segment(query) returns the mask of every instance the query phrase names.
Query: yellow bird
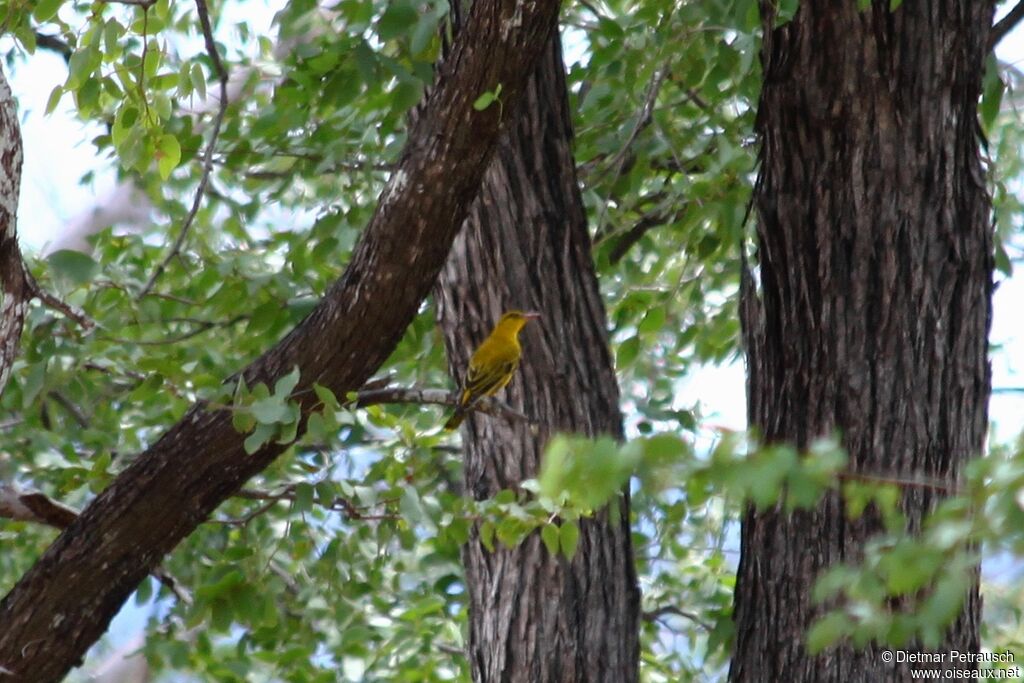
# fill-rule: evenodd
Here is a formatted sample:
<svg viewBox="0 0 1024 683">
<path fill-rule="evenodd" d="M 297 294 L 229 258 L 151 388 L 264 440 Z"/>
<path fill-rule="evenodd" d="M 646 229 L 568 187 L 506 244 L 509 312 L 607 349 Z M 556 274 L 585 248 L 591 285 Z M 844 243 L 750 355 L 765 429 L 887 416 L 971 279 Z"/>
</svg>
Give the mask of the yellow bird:
<svg viewBox="0 0 1024 683">
<path fill-rule="evenodd" d="M 479 346 L 471 357 L 458 406 L 454 413 L 445 425 L 445 429 L 452 430 L 458 427 L 463 421 L 466 410 L 483 397 L 491 396 L 509 383 L 519 364 L 521 353 L 518 334 L 529 321 L 540 317 L 540 313 L 511 310 L 504 313 L 490 334 Z"/>
</svg>

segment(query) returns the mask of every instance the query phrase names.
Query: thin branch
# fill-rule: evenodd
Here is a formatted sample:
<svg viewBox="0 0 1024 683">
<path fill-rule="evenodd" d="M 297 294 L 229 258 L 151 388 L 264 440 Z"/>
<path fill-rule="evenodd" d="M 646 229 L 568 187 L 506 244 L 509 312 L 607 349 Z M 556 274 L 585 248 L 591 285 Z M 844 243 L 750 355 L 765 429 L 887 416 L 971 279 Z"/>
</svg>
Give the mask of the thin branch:
<svg viewBox="0 0 1024 683">
<path fill-rule="evenodd" d="M 609 260 L 612 265 L 617 264 L 639 240 L 651 230 L 680 220 L 685 212 L 685 206 L 679 210 L 668 214 L 661 212 L 656 212 L 646 215 L 620 237 L 616 242 L 609 255 Z"/>
<path fill-rule="evenodd" d="M 102 0 L 100 1 L 109 4 L 117 4 L 140 7 L 147 10 L 155 4 L 156 4 L 156 0 Z"/>
<path fill-rule="evenodd" d="M 158 292 L 150 292 L 148 296 L 178 303 L 189 306 L 196 307 L 201 306 L 198 302 L 183 297 L 168 293 Z M 128 287 L 119 283 L 109 280 L 97 280 L 93 282 L 93 286 L 101 288 L 106 288 L 118 290 L 127 294 L 132 294 Z"/>
<path fill-rule="evenodd" d="M 62 407 L 63 407 L 68 414 L 84 429 L 89 427 L 89 420 L 80 407 L 59 391 L 55 390 L 50 390 L 47 395 Z"/>
<path fill-rule="evenodd" d="M 877 475 L 865 473 L 842 472 L 837 475 L 840 480 L 853 481 L 861 481 L 869 483 L 894 485 L 899 487 L 922 488 L 930 489 L 955 495 L 959 495 L 964 492 L 953 483 L 938 478 L 922 477 L 909 478 L 892 475 Z"/>
<path fill-rule="evenodd" d="M 149 573 L 163 585 L 181 602 L 187 605 L 192 605 L 193 599 L 191 594 L 174 576 L 169 573 L 161 566 L 157 566 Z"/>
<path fill-rule="evenodd" d="M 218 519 L 210 520 L 211 523 L 221 524 L 231 526 L 244 526 L 257 517 L 267 512 L 278 503 L 283 501 L 292 502 L 296 500 L 296 491 L 297 484 L 288 484 L 279 491 L 269 491 L 258 489 L 241 489 L 236 493 L 235 497 L 251 500 L 260 500 L 265 502 L 242 517 L 238 518 Z M 394 520 L 400 519 L 399 515 L 387 513 L 371 514 L 363 512 L 372 506 L 357 506 L 347 499 L 341 497 L 337 497 L 328 503 L 314 499 L 314 504 L 329 511 L 343 513 L 348 520 L 367 521 Z M 378 501 L 377 506 L 385 506 L 396 501 L 389 499 Z"/>
<path fill-rule="evenodd" d="M 714 629 L 710 623 L 700 618 L 697 614 L 683 610 L 674 606 L 663 606 L 652 610 L 643 612 L 642 617 L 644 621 L 653 622 L 666 615 L 672 615 L 681 617 L 689 620 L 696 624 L 706 631 L 710 632 Z"/>
<path fill-rule="evenodd" d="M 989 38 L 988 49 L 991 50 L 1004 38 L 1009 34 L 1024 17 L 1024 0 L 1021 0 L 1017 5 L 992 27 Z"/>
<path fill-rule="evenodd" d="M 191 208 L 170 250 L 154 271 L 136 299 L 140 299 L 148 294 L 171 261 L 178 255 L 194 222 L 208 185 L 213 164 L 213 155 L 228 104 L 228 74 L 222 62 L 214 40 L 206 0 L 194 0 L 202 29 L 206 51 L 212 63 L 219 82 L 220 99 L 209 142 L 204 156 L 202 173 Z"/>
<path fill-rule="evenodd" d="M 385 388 L 358 391 L 355 403 L 356 408 L 379 404 L 404 404 L 442 405 L 453 407 L 458 406 L 458 393 L 446 390 L 416 387 L 383 387 Z M 468 408 L 496 417 L 502 417 L 512 422 L 522 422 L 533 424 L 532 419 L 495 397 L 484 397 Z"/>
<path fill-rule="evenodd" d="M 13 428 L 25 422 L 25 418 L 18 416 L 20 417 L 12 417 L 4 420 L 0 420 L 0 431 L 5 431 Z"/>
<path fill-rule="evenodd" d="M 636 121 L 630 134 L 619 150 L 609 163 L 603 175 L 614 168 L 614 176 L 618 177 L 621 173 L 628 153 L 639 135 L 652 121 L 652 112 L 661 87 L 669 73 L 667 64 L 658 68 L 648 87 L 642 106 L 638 112 Z"/>
<path fill-rule="evenodd" d="M 242 517 L 238 518 L 214 519 L 210 520 L 210 523 L 239 527 L 248 525 L 255 518 L 267 512 L 275 506 L 281 499 L 271 499 L 248 513 Z"/>
<path fill-rule="evenodd" d="M 49 308 L 61 313 L 81 326 L 86 333 L 96 327 L 95 321 L 78 308 L 65 302 L 56 296 L 39 286 L 31 275 L 27 273 L 27 286 L 31 295 Z"/>
<path fill-rule="evenodd" d="M 439 651 L 449 655 L 467 658 L 468 656 L 466 649 L 442 642 L 433 643 L 433 647 Z"/>
<path fill-rule="evenodd" d="M 194 329 L 182 333 L 176 336 L 155 340 L 136 340 L 119 337 L 101 337 L 100 340 L 119 344 L 149 346 L 157 346 L 178 343 L 188 340 L 205 332 L 218 327 L 227 328 L 249 318 L 249 314 L 241 314 L 225 321 L 213 321 L 192 319 L 190 322 L 195 325 Z M 177 320 L 181 322 L 185 320 Z"/>
</svg>

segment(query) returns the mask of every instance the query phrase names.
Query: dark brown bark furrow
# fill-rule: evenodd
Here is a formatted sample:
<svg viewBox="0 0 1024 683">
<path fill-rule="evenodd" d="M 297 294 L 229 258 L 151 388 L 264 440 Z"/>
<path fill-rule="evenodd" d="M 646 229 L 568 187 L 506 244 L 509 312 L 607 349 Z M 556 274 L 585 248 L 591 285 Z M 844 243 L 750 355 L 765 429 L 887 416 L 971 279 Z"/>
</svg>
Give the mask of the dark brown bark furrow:
<svg viewBox="0 0 1024 683">
<path fill-rule="evenodd" d="M 243 373 L 249 384 L 268 382 L 298 366 L 303 374 L 298 389 L 305 413 L 313 407 L 312 381 L 320 382 L 340 396 L 358 388 L 387 358 L 432 286 L 479 185 L 497 141 L 500 120 L 497 108 L 477 113 L 471 105 L 481 93 L 501 85 L 505 110 L 511 113 L 557 22 L 557 1 L 478 0 L 474 6 L 418 122 L 413 127 L 401 159 L 343 275 L 307 319 Z M 244 436 L 232 429 L 230 413 L 197 406 L 125 470 L 79 516 L 0 603 L 0 667 L 16 673 L 10 680 L 56 681 L 77 664 L 136 586 L 169 551 L 251 476 L 265 468 L 284 448 L 271 443 L 249 456 L 242 447 Z"/>
<path fill-rule="evenodd" d="M 556 431 L 622 437 L 618 391 L 607 340 L 605 313 L 590 256 L 590 241 L 575 175 L 560 43 L 554 39 L 527 90 L 526 100 L 485 177 L 485 184 L 444 269 L 437 290 L 439 315 L 454 376 L 461 378 L 470 354 L 506 308 L 540 310 L 544 318 L 527 326 L 522 335 L 523 359 L 518 373 L 504 393 L 508 402 L 540 423 L 535 436 L 524 426 L 471 413 L 464 425 L 466 491 L 480 501 L 537 474 L 544 444 Z M 549 555 L 536 534 L 511 551 L 499 544 L 491 553 L 475 533 L 463 551 L 470 605 L 470 659 L 474 681 L 520 683 L 629 682 L 638 680 L 639 595 L 633 566 L 627 500 L 611 514 L 607 511 L 582 522 L 579 549 L 572 561 Z"/>
<path fill-rule="evenodd" d="M 992 283 L 992 236 L 989 199 L 984 186 L 976 116 L 993 3 L 974 0 L 905 3 L 892 13 L 882 1 L 859 13 L 856 4 L 806 0 L 790 23 L 772 29 L 771 2 L 762 2 L 764 83 L 757 121 L 763 156 L 755 196 L 761 293 L 757 302 L 745 286 L 743 310 L 748 363 L 748 411 L 751 424 L 769 441 L 808 446 L 815 438 L 841 432 L 852 471 L 901 478 L 927 477 L 956 484 L 967 460 L 982 453 L 990 382 L 987 349 Z M 814 578 L 833 563 L 857 560 L 865 540 L 881 529 L 876 515 L 847 521 L 839 495 L 831 495 L 814 510 L 787 515 L 779 511 L 745 514 L 736 601 L 737 647 L 730 674 L 731 681 L 904 681 L 908 674 L 902 666 L 882 663 L 877 645 L 860 651 L 844 646 L 812 659 L 803 648 L 805 631 L 822 611 L 809 600 Z M 976 583 L 940 650 L 977 651 L 980 603 Z M 913 531 L 942 494 L 922 487 L 907 487 L 902 502 Z"/>
</svg>

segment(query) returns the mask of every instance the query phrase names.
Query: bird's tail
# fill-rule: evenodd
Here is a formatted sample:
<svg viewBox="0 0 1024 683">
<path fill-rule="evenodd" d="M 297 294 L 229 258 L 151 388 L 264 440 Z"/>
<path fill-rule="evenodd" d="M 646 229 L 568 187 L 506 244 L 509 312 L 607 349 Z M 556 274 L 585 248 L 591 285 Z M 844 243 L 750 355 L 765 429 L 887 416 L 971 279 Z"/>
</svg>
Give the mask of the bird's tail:
<svg viewBox="0 0 1024 683">
<path fill-rule="evenodd" d="M 454 412 L 448 421 L 444 424 L 444 429 L 449 430 L 453 430 L 459 427 L 463 421 L 465 416 L 465 411 L 460 405 Z"/>
</svg>

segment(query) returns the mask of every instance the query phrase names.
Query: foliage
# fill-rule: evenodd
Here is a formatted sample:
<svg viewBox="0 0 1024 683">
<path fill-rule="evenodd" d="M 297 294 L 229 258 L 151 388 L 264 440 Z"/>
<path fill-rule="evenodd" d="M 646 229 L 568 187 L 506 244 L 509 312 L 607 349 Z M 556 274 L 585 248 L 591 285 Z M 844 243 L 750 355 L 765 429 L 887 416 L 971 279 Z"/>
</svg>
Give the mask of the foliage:
<svg viewBox="0 0 1024 683">
<path fill-rule="evenodd" d="M 827 443 L 808 456 L 782 447 L 758 449 L 720 430 L 709 445 L 699 406 L 681 404 L 676 393 L 682 379 L 702 363 L 734 360 L 738 350 L 738 257 L 755 159 L 751 133 L 758 89 L 759 19 L 755 0 L 609 1 L 568 6 L 562 19 L 577 161 L 631 434 L 643 436 L 625 444 L 557 439 L 537 480 L 478 504 L 462 496 L 459 451 L 439 426 L 439 411 L 416 406 L 355 408 L 324 390 L 306 435 L 168 557 L 164 567 L 194 594 L 189 605 L 150 578 L 135 597 L 149 615 L 146 656 L 171 679 L 336 681 L 425 681 L 468 680 L 464 656 L 466 607 L 458 550 L 478 521 L 485 543 L 515 544 L 536 530 L 550 551 L 573 555 L 581 519 L 614 497 L 633 475 L 634 541 L 645 602 L 643 672 L 646 681 L 675 681 L 722 674 L 729 648 L 736 519 L 742 504 L 807 506 L 833 486 L 841 455 Z M 81 118 L 105 127 L 90 144 L 153 204 L 153 225 L 96 234 L 91 255 L 61 251 L 31 264 L 36 278 L 97 321 L 91 334 L 41 306 L 30 309 L 19 362 L 1 404 L 0 476 L 81 508 L 198 398 L 230 407 L 251 445 L 294 435 L 297 413 L 287 398 L 294 383 L 249 387 L 224 382 L 300 321 L 344 265 L 405 140 L 405 117 L 432 78 L 447 2 L 342 0 L 328 9 L 306 0 L 276 4 L 273 37 L 259 34 L 254 18 L 228 24 L 223 15 L 267 11 L 252 0 L 211 6 L 220 54 L 230 73 L 232 93 L 214 153 L 211 181 L 183 247 L 147 292 L 145 286 L 182 228 L 194 199 L 216 109 L 216 75 L 191 4 L 159 0 L 147 6 L 73 0 L 2 1 L 5 30 L 19 42 L 9 58 L 14 69 L 32 56 L 41 35 L 58 37 L 70 46 L 67 80 L 54 86 L 50 107 L 69 97 Z M 863 567 L 841 567 L 818 587 L 839 610 L 813 632 L 814 643 L 928 635 L 923 616 L 893 617 L 883 604 L 889 594 L 909 595 L 938 578 L 928 615 L 941 618 L 975 542 L 1014 537 L 1017 456 L 987 461 L 973 473 L 971 501 L 985 507 L 987 528 L 964 527 L 965 510 L 951 500 L 919 541 L 894 532 L 873 544 Z M 397 384 L 447 387 L 441 344 L 428 303 L 385 367 Z M 1008 241 L 1020 206 L 1006 179 L 1019 176 L 1020 133 L 998 116 L 1003 90 L 991 75 L 981 113 L 1002 173 L 995 191 L 1002 235 Z M 51 530 L 4 521 L 0 526 L 0 584 L 10 587 L 53 538 Z M 850 506 L 863 496 L 896 515 L 889 489 L 845 485 Z M 477 98 L 478 107 L 502 106 L 500 83 Z M 1012 254 L 1002 246 L 996 260 L 1009 273 Z M 1020 630 L 998 636 L 1020 646 Z M 1020 614 L 1016 595 L 1002 607 Z M 782 22 L 796 3 L 781 3 Z"/>
</svg>

